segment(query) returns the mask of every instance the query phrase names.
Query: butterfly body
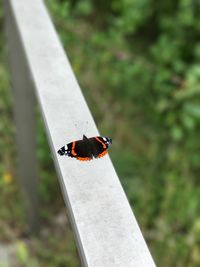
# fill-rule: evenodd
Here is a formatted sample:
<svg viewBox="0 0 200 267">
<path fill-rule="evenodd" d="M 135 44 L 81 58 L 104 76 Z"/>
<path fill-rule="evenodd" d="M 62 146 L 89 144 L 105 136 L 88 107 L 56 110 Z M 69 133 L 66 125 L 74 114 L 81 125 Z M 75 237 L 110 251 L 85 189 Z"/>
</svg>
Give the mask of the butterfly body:
<svg viewBox="0 0 200 267">
<path fill-rule="evenodd" d="M 83 139 L 81 140 L 74 141 L 62 147 L 58 150 L 58 154 L 63 155 L 64 155 L 83 161 L 90 160 L 94 158 L 99 158 L 107 154 L 107 151 L 111 144 L 112 144 L 112 140 L 110 138 L 104 137 L 100 137 L 100 136 L 88 138 L 84 135 L 83 134 Z"/>
</svg>

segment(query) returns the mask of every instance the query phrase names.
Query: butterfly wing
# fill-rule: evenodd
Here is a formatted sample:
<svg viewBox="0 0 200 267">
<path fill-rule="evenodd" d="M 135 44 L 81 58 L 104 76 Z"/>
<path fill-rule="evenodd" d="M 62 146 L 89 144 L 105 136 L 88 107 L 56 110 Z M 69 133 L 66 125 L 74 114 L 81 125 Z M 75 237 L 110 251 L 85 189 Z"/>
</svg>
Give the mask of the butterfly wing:
<svg viewBox="0 0 200 267">
<path fill-rule="evenodd" d="M 84 140 L 79 140 L 70 143 L 62 147 L 58 150 L 58 153 L 61 155 L 65 155 L 70 157 L 75 158 L 82 161 L 90 160 L 92 159 L 92 155 L 89 145 L 88 147 L 88 142 Z"/>
<path fill-rule="evenodd" d="M 99 136 L 95 137 L 89 138 L 90 143 L 92 152 L 92 154 L 95 158 L 99 158 L 102 157 L 107 154 L 107 151 L 109 147 L 109 144 L 107 143 L 107 139 L 106 137 L 102 137 Z"/>
</svg>

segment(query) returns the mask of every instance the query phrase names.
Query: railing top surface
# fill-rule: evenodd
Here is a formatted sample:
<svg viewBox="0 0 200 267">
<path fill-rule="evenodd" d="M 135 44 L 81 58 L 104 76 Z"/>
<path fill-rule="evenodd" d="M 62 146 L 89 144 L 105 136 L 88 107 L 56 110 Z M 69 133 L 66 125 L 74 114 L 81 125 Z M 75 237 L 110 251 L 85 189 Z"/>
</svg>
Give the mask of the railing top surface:
<svg viewBox="0 0 200 267">
<path fill-rule="evenodd" d="M 7 7 L 7 16 L 11 16 L 15 21 L 16 29 L 20 37 L 22 47 L 24 48 L 25 59 L 28 64 L 30 73 L 30 78 L 34 85 L 45 123 L 50 144 L 54 160 L 59 176 L 64 196 L 72 222 L 81 257 L 84 266 L 93 267 L 125 267 L 129 266 L 140 267 L 144 266 L 148 267 L 155 266 L 132 211 L 120 183 L 112 164 L 108 155 L 101 159 L 88 162 L 81 162 L 74 159 L 59 156 L 56 152 L 63 145 L 73 140 L 80 139 L 84 133 L 89 137 L 98 135 L 98 131 L 80 89 L 64 51 L 62 47 L 44 4 L 42 0 L 5 0 Z"/>
</svg>

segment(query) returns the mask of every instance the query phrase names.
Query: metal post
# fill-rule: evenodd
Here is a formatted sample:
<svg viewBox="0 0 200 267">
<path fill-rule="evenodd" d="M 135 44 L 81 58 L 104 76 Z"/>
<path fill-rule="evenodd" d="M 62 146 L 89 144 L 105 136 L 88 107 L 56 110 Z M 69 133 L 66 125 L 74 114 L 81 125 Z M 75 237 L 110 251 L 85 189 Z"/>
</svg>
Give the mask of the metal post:
<svg viewBox="0 0 200 267">
<path fill-rule="evenodd" d="M 12 80 L 13 103 L 14 117 L 16 128 L 17 151 L 19 162 L 19 176 L 24 198 L 26 212 L 29 225 L 29 231 L 35 234 L 38 230 L 38 208 L 37 185 L 38 181 L 37 176 L 36 147 L 36 133 L 35 129 L 36 125 L 35 116 L 35 97 L 33 92 L 32 83 L 27 64 L 24 60 L 24 53 L 23 48 L 20 44 L 19 36 L 16 31 L 16 27 L 11 15 L 9 13 L 9 8 L 5 8 L 6 14 L 6 26 L 8 42 L 10 64 Z M 9 4 L 6 0 L 6 2 L 5 6 Z"/>
</svg>

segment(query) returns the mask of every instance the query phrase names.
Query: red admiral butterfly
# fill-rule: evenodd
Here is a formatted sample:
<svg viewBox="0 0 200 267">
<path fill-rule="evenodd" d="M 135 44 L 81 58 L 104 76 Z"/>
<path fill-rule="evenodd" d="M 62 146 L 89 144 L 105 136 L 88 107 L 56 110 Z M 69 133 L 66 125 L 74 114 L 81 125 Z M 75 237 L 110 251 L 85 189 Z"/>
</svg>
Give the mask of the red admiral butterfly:
<svg viewBox="0 0 200 267">
<path fill-rule="evenodd" d="M 107 154 L 108 149 L 112 143 L 112 139 L 105 137 L 99 137 L 101 136 L 88 138 L 84 135 L 82 140 L 74 141 L 62 147 L 57 151 L 61 156 L 64 155 L 75 158 L 78 160 L 84 161 L 91 160 L 94 158 L 100 158 Z"/>
</svg>

